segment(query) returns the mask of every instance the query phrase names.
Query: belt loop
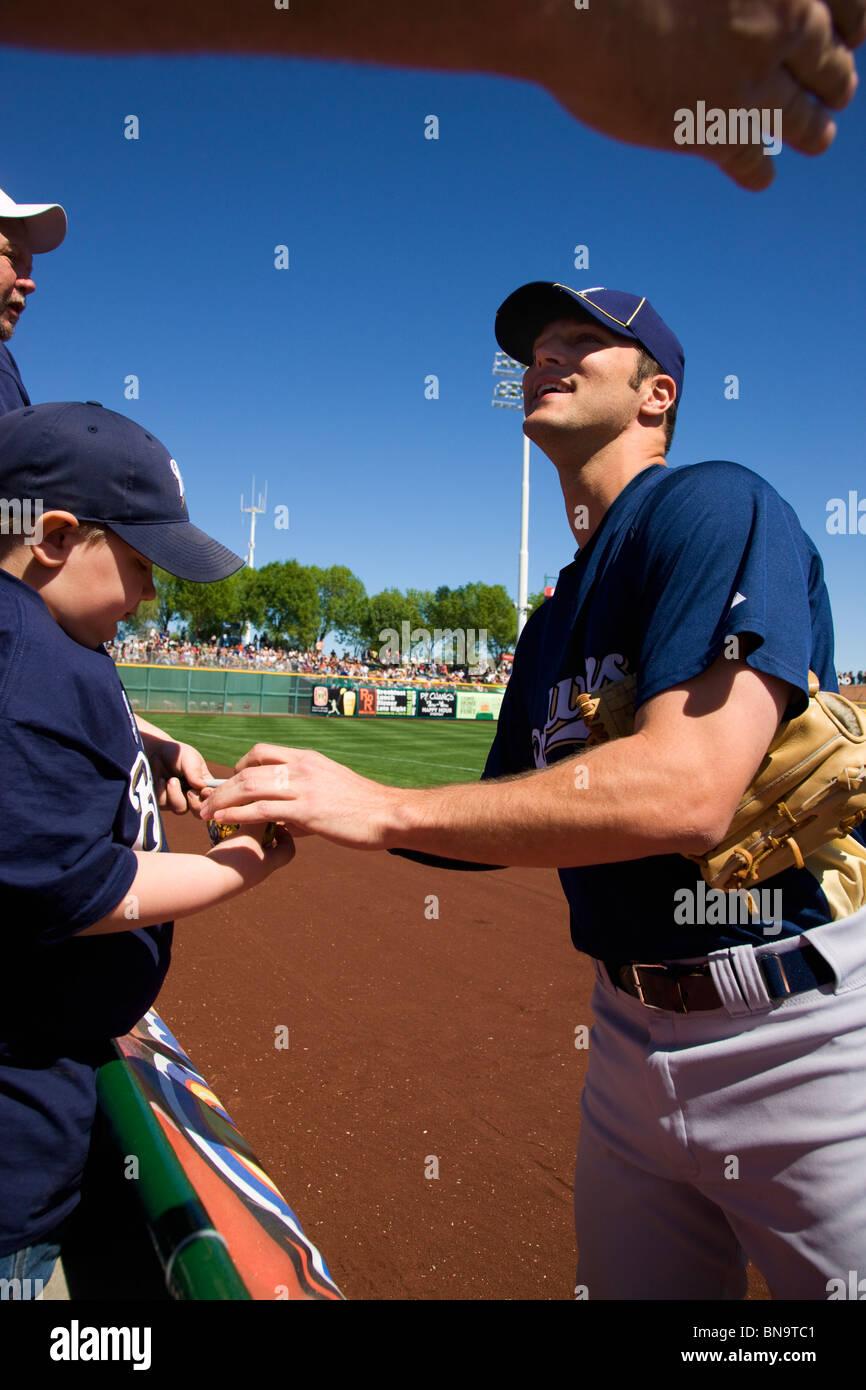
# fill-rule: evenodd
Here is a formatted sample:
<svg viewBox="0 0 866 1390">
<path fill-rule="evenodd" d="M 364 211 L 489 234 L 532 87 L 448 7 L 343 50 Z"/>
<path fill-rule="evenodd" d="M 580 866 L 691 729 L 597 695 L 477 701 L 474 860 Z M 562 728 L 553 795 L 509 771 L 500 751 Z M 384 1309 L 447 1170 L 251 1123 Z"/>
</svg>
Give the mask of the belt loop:
<svg viewBox="0 0 866 1390">
<path fill-rule="evenodd" d="M 775 1005 L 769 994 L 751 944 L 743 944 L 711 953 L 708 958 L 712 977 L 727 1012 L 733 1016 L 770 1011 Z"/>
</svg>

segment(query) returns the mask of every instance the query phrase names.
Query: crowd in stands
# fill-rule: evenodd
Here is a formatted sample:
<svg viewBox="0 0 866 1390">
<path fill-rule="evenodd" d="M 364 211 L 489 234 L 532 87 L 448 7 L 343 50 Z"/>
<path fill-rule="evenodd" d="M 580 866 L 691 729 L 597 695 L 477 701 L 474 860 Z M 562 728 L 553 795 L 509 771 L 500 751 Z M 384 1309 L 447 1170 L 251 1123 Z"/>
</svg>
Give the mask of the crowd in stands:
<svg viewBox="0 0 866 1390">
<path fill-rule="evenodd" d="M 510 664 L 502 662 L 498 667 L 481 672 L 433 661 L 382 665 L 370 657 L 364 660 L 308 649 L 304 651 L 255 645 L 226 645 L 215 642 L 191 642 L 169 634 L 153 632 L 149 635 L 123 637 L 107 645 L 108 652 L 117 664 L 166 665 L 276 673 L 295 673 L 327 677 L 377 680 L 395 684 L 411 682 L 435 684 L 444 683 L 505 684 L 510 673 Z"/>
<path fill-rule="evenodd" d="M 145 636 L 127 636 L 107 645 L 109 653 L 117 663 L 149 664 L 317 675 L 339 678 L 386 680 L 390 683 L 437 683 L 506 684 L 510 673 L 510 662 L 501 660 L 499 665 L 482 672 L 434 661 L 381 665 L 369 656 L 364 660 L 308 649 L 303 651 L 263 645 L 226 645 L 215 642 L 192 642 L 167 633 L 153 633 Z M 836 672 L 840 687 L 866 685 L 866 670 Z"/>
</svg>

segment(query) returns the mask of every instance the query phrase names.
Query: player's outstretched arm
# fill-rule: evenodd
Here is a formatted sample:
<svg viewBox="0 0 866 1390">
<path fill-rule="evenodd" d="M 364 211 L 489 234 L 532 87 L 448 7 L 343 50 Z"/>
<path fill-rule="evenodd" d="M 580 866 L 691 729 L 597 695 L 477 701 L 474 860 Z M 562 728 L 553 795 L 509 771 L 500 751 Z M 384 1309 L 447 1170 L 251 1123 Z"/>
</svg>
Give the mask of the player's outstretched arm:
<svg viewBox="0 0 866 1390">
<path fill-rule="evenodd" d="M 260 843 L 265 826 L 261 825 L 223 841 L 206 855 L 136 852 L 138 870 L 130 889 L 112 912 L 77 935 L 84 936 L 132 930 L 182 918 L 210 908 L 264 881 L 273 872 L 289 863 L 295 852 L 292 837 L 278 826 L 274 843 L 266 848 Z"/>
<path fill-rule="evenodd" d="M 546 769 L 509 779 L 417 791 L 384 786 L 353 773 L 319 754 L 265 745 L 254 748 L 240 763 L 237 776 L 206 795 L 206 817 L 240 822 L 278 819 L 294 832 L 315 833 L 348 846 L 365 849 L 403 848 L 463 860 L 534 867 L 577 867 L 673 853 L 701 854 L 717 844 L 728 828 L 740 798 L 754 776 L 776 732 L 791 693 L 786 683 L 721 657 L 707 672 L 650 700 L 637 713 L 635 734 L 584 752 Z"/>
<path fill-rule="evenodd" d="M 866 0 L 593 0 L 581 9 L 571 0 L 438 0 L 435 5 L 408 5 L 405 0 L 302 0 L 239 6 L 235 0 L 138 0 L 135 5 L 118 5 L 115 0 L 39 0 L 4 0 L 3 42 L 100 53 L 193 51 L 319 57 L 496 73 L 540 82 L 571 113 L 600 132 L 639 145 L 701 153 L 744 187 L 760 190 L 773 180 L 773 163 L 756 144 L 685 146 L 675 143 L 676 112 L 702 101 L 710 107 L 781 110 L 783 143 L 808 154 L 822 153 L 836 132 L 828 111 L 845 107 L 857 86 L 852 51 L 866 38 Z"/>
</svg>

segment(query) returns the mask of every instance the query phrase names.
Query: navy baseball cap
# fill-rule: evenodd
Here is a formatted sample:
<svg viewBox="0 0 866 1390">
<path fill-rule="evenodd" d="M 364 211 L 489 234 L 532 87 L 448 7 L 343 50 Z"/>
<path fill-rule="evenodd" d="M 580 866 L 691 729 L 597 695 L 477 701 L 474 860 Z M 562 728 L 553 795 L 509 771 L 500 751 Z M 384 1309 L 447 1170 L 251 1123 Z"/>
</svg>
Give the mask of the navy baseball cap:
<svg viewBox="0 0 866 1390">
<path fill-rule="evenodd" d="M 178 578 L 207 583 L 228 577 L 245 563 L 242 559 L 190 523 L 179 466 L 158 439 L 130 419 L 92 402 L 61 402 L 19 408 L 0 417 L 0 491 L 7 498 L 33 499 L 43 512 L 57 509 L 72 512 L 79 520 L 103 524 L 150 561 Z"/>
<path fill-rule="evenodd" d="M 595 320 L 613 332 L 639 343 L 676 382 L 678 400 L 681 395 L 684 371 L 684 351 L 678 339 L 663 321 L 645 297 L 626 292 L 599 287 L 579 291 L 558 283 L 533 282 L 518 289 L 505 300 L 496 314 L 495 333 L 499 345 L 510 357 L 528 366 L 533 362 L 535 340 L 546 326 L 557 319 L 583 315 Z"/>
</svg>

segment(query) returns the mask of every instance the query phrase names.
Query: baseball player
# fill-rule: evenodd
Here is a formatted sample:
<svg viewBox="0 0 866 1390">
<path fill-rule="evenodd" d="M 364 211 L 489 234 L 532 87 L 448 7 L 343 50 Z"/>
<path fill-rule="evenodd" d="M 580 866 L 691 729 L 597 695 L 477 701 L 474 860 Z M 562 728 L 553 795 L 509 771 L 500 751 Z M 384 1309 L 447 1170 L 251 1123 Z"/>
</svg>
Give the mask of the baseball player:
<svg viewBox="0 0 866 1390">
<path fill-rule="evenodd" d="M 499 309 L 496 331 L 501 348 L 524 364 L 525 431 L 555 463 L 579 550 L 521 636 L 482 784 L 415 791 L 383 787 L 312 753 L 260 745 L 241 761 L 236 779 L 210 794 L 208 815 L 271 819 L 351 845 L 495 865 L 555 865 L 570 905 L 573 942 L 593 960 L 597 981 L 575 1188 L 579 1296 L 595 1299 L 710 1299 L 743 1297 L 747 1255 L 756 1261 L 776 1298 L 823 1299 L 853 1270 L 866 1271 L 866 916 L 866 851 L 859 835 L 839 835 L 796 865 L 793 857 L 751 901 L 736 893 L 710 896 L 694 859 L 720 843 L 780 727 L 809 707 L 809 668 L 827 691 L 835 689 L 831 616 L 819 556 L 788 505 L 756 474 L 732 462 L 706 462 L 670 471 L 665 462 L 685 373 L 682 345 L 644 297 L 603 288 L 581 290 L 539 281 L 515 291 Z M 595 747 L 579 705 L 586 695 L 615 690 L 629 679 L 635 687 L 633 732 Z"/>
<path fill-rule="evenodd" d="M 76 1205 L 96 1105 L 95 1074 L 110 1038 L 127 1032 L 155 1000 L 169 965 L 173 919 L 205 909 L 259 882 L 292 856 L 291 840 L 281 834 L 271 850 L 246 833 L 202 855 L 168 855 L 148 754 L 112 661 L 102 646 L 143 599 L 153 598 L 152 562 L 185 579 L 215 581 L 239 569 L 242 560 L 190 524 L 176 463 L 160 443 L 136 423 L 93 404 L 62 403 L 19 409 L 0 418 L 0 489 L 6 499 L 41 499 L 39 527 L 26 536 L 9 534 L 0 541 L 0 814 L 4 830 L 0 856 L 0 884 L 4 913 L 4 957 L 0 993 L 0 1279 L 48 1279 L 60 1247 L 62 1224 Z M 181 770 L 200 788 L 197 754 Z"/>
<path fill-rule="evenodd" d="M 6 344 L 13 335 L 21 314 L 25 311 L 27 297 L 35 290 L 32 274 L 33 255 L 50 251 L 60 245 L 66 235 L 67 219 L 63 208 L 54 204 L 17 204 L 0 188 L 0 413 L 31 404 L 17 365 Z"/>
</svg>

